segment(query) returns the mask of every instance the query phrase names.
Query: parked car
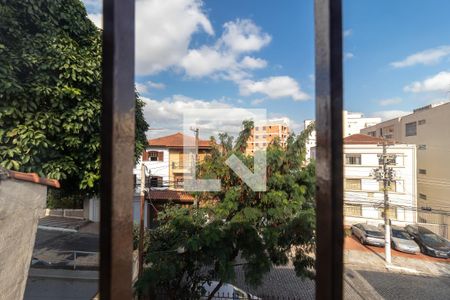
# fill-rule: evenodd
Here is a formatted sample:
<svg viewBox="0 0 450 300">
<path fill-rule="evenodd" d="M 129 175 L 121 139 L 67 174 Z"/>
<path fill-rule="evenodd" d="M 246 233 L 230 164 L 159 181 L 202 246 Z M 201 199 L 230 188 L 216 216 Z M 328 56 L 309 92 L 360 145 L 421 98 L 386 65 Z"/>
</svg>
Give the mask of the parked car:
<svg viewBox="0 0 450 300">
<path fill-rule="evenodd" d="M 415 254 L 420 252 L 420 248 L 417 244 L 404 228 L 397 226 L 393 225 L 395 226 L 391 226 L 391 243 L 393 248 L 399 251 L 407 253 Z M 384 223 L 380 228 L 384 229 Z"/>
<path fill-rule="evenodd" d="M 407 225 L 405 228 L 408 233 L 414 238 L 415 242 L 419 245 L 421 252 L 427 255 L 435 257 L 444 258 L 450 258 L 450 242 L 444 238 L 434 233 L 428 229 L 424 227 L 419 226 Z"/>
<path fill-rule="evenodd" d="M 253 300 L 260 300 L 262 299 L 242 290 L 235 286 L 231 284 L 227 283 L 223 283 L 219 290 L 215 294 L 214 299 L 223 300 L 227 299 L 238 300 L 244 299 Z M 203 284 L 203 287 L 206 291 L 206 295 L 200 299 L 207 299 L 211 292 L 215 289 L 218 284 L 218 281 L 211 281 L 210 285 L 207 283 Z"/>
<path fill-rule="evenodd" d="M 373 225 L 362 223 L 357 223 L 359 224 L 352 225 L 351 229 L 352 233 L 355 237 L 359 239 L 362 244 L 369 244 L 371 245 L 384 247 L 384 232 L 382 231 L 377 227 Z"/>
</svg>

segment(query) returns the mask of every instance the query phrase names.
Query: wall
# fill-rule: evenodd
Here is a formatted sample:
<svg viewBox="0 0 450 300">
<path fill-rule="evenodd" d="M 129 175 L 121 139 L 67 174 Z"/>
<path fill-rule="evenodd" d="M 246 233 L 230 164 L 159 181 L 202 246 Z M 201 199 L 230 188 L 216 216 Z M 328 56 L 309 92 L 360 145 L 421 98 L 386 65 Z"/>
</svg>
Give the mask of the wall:
<svg viewBox="0 0 450 300">
<path fill-rule="evenodd" d="M 30 182 L 18 181 L 11 179 L 0 180 L 0 292 L 0 299 L 9 299 L 14 300 L 23 298 L 24 291 L 26 283 L 33 250 L 39 217 L 43 217 L 46 204 L 46 198 L 47 188 L 48 187 Z"/>
<path fill-rule="evenodd" d="M 428 207 L 434 210 L 443 210 L 450 211 L 450 129 L 450 103 L 447 103 L 425 109 L 416 110 L 413 114 L 390 120 L 360 131 L 363 133 L 375 132 L 377 136 L 386 136 L 395 141 L 401 143 L 416 144 L 417 148 L 417 165 L 418 207 Z M 417 122 L 417 133 L 415 136 L 405 136 L 405 125 L 411 122 Z M 427 174 L 419 174 L 419 169 L 425 169 Z M 418 121 L 425 120 L 425 124 L 418 125 Z M 425 195 L 426 199 L 421 199 L 420 194 Z"/>
</svg>

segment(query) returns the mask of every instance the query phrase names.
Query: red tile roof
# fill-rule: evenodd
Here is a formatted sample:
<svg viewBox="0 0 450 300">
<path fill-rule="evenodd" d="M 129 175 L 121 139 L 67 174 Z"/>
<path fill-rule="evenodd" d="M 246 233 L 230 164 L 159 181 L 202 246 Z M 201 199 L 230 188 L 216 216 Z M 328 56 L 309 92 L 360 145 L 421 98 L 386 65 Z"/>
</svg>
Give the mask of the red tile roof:
<svg viewBox="0 0 450 300">
<path fill-rule="evenodd" d="M 370 136 L 369 135 L 359 134 L 355 134 L 344 138 L 344 144 L 378 144 L 383 142 L 384 140 L 383 138 Z"/>
<path fill-rule="evenodd" d="M 185 192 L 172 190 L 150 190 L 148 194 L 149 199 L 154 200 L 164 200 L 168 201 L 173 200 L 171 201 L 188 202 L 194 202 L 194 198 L 192 195 Z"/>
<path fill-rule="evenodd" d="M 9 177 L 18 180 L 32 182 L 44 185 L 50 186 L 56 188 L 60 188 L 60 184 L 58 180 L 39 177 L 36 173 L 26 173 L 8 170 L 7 169 L 8 175 Z"/>
<path fill-rule="evenodd" d="M 195 144 L 195 138 L 191 136 L 186 136 L 179 132 L 174 134 L 170 135 L 149 140 L 148 142 L 150 146 L 154 146 L 174 148 L 182 148 L 184 143 L 184 139 L 186 138 L 187 142 L 187 146 L 194 146 Z M 210 141 L 206 140 L 200 140 L 199 138 L 199 148 L 211 148 Z"/>
</svg>

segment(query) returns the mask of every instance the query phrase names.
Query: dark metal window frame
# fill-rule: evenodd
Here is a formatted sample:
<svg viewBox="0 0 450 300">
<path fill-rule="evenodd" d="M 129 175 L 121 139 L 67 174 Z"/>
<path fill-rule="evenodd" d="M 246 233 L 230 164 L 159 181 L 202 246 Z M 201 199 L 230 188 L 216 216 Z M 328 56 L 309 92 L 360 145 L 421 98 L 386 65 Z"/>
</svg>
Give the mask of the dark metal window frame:
<svg viewBox="0 0 450 300">
<path fill-rule="evenodd" d="M 135 5 L 134 0 L 103 0 L 103 101 L 101 143 L 101 211 L 100 234 L 100 298 L 105 299 L 132 299 L 132 214 L 133 178 L 132 174 L 134 151 L 134 54 L 134 35 Z M 342 52 L 342 0 L 315 0 L 315 44 L 317 157 L 316 174 L 317 178 L 316 197 L 317 206 L 316 227 L 316 299 L 342 299 L 343 247 L 343 147 L 342 123 L 343 93 Z"/>
</svg>

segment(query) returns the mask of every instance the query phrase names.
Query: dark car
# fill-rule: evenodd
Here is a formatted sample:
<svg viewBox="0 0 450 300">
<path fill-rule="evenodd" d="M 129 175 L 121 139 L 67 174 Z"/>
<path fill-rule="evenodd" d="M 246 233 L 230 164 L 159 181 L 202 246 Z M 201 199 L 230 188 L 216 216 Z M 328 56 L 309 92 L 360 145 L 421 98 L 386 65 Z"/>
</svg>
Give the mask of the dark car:
<svg viewBox="0 0 450 300">
<path fill-rule="evenodd" d="M 421 252 L 427 255 L 440 258 L 450 258 L 450 242 L 444 238 L 434 233 L 428 229 L 420 226 L 407 225 L 405 228 L 408 233 L 414 238 L 415 242 L 419 245 Z"/>
<path fill-rule="evenodd" d="M 362 244 L 368 244 L 376 246 L 384 247 L 384 233 L 379 229 L 376 226 L 368 224 L 363 223 L 359 223 L 352 226 L 351 229 L 352 233 L 355 237 L 359 239 Z"/>
</svg>

